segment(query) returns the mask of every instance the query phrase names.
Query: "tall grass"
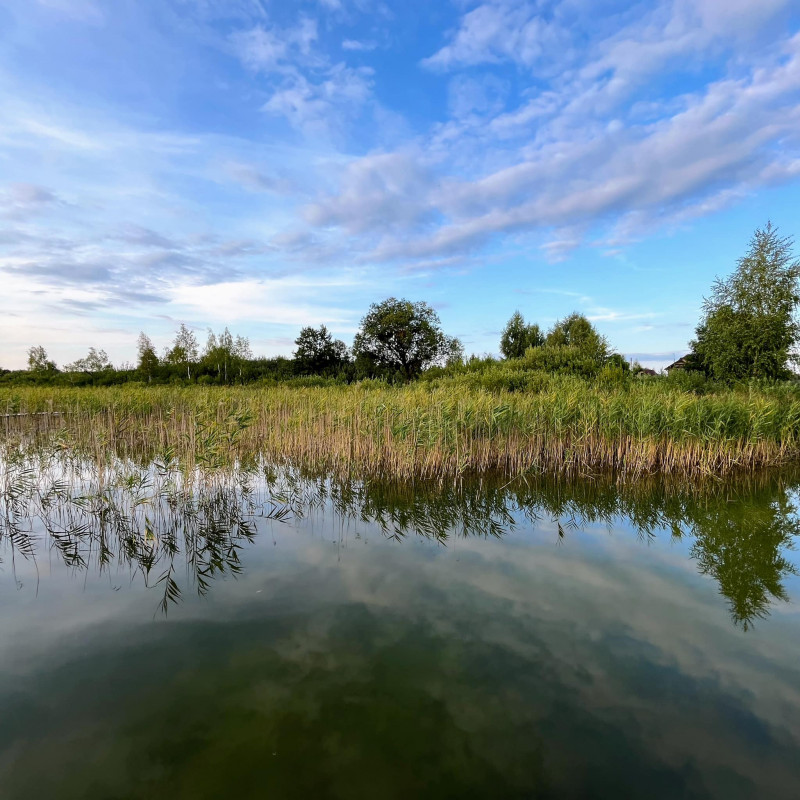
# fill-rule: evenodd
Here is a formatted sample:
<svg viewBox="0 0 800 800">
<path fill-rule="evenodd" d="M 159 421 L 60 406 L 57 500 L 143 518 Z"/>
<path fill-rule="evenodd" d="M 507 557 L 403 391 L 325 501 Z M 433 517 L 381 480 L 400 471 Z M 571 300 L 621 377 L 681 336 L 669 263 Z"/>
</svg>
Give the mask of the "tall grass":
<svg viewBox="0 0 800 800">
<path fill-rule="evenodd" d="M 654 473 L 683 475 L 728 473 L 733 470 L 794 462 L 800 458 L 800 393 L 782 388 L 739 388 L 699 396 L 663 381 L 588 381 L 577 377 L 541 374 L 524 392 L 493 391 L 458 378 L 396 387 L 368 382 L 347 386 L 307 387 L 151 387 L 67 388 L 25 387 L 0 390 L 0 410 L 1 418 L 0 435 L 59 436 L 99 453 L 110 446 L 123 457 L 152 458 L 163 453 L 201 467 L 258 454 L 304 466 L 342 472 L 410 478 L 430 478 L 496 471 L 511 475 L 527 471 L 581 473 L 612 470 L 631 477 Z"/>
</svg>

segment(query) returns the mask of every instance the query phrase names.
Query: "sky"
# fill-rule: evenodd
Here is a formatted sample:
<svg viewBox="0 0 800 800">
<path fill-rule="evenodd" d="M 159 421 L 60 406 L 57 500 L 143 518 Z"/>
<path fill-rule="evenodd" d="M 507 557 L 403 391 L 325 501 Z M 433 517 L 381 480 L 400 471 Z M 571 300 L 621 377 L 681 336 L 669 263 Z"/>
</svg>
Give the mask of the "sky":
<svg viewBox="0 0 800 800">
<path fill-rule="evenodd" d="M 658 369 L 685 352 L 714 278 L 731 273 L 755 229 L 770 220 L 786 235 L 800 235 L 800 0 L 489 0 L 404 0 L 4 0 L 0 6 L 0 367 L 22 368 L 31 345 L 42 345 L 60 365 L 102 346 L 116 365 L 135 360 L 138 331 L 147 331 L 160 350 L 184 321 L 203 343 L 208 327 L 248 336 L 257 355 L 290 355 L 301 326 L 325 324 L 349 344 L 370 304 L 391 296 L 427 301 L 439 312 L 445 332 L 462 338 L 467 353 L 497 353 L 502 326 L 516 309 L 545 328 L 574 310 L 586 314 L 619 352 Z"/>
</svg>

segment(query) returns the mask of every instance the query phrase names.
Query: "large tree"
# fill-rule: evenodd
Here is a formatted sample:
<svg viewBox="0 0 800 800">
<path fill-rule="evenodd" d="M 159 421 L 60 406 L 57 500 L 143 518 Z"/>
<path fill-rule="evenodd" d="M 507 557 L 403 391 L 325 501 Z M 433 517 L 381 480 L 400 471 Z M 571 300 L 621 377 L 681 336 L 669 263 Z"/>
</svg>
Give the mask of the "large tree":
<svg viewBox="0 0 800 800">
<path fill-rule="evenodd" d="M 366 361 L 385 371 L 398 374 L 407 379 L 415 377 L 424 369 L 435 364 L 447 362 L 458 350 L 455 340 L 442 334 L 439 317 L 429 305 L 423 302 L 413 303 L 407 300 L 393 297 L 371 306 L 369 311 L 362 320 L 360 329 L 354 340 L 353 349 L 354 356 L 362 362 Z"/>
<path fill-rule="evenodd" d="M 520 358 L 528 348 L 541 346 L 545 341 L 538 324 L 527 324 L 521 313 L 517 310 L 508 321 L 502 333 L 500 344 L 500 351 L 505 358 Z"/>
<path fill-rule="evenodd" d="M 49 359 L 48 355 L 44 347 L 40 346 L 33 346 L 28 351 L 28 370 L 35 372 L 52 372 L 57 370 L 55 362 Z"/>
<path fill-rule="evenodd" d="M 800 330 L 795 313 L 800 297 L 798 282 L 800 278 L 800 262 L 792 255 L 793 239 L 778 235 L 778 229 L 768 222 L 765 228 L 756 230 L 751 240 L 748 252 L 738 261 L 736 271 L 725 280 L 717 279 L 704 305 L 704 316 L 696 330 L 696 339 L 692 343 L 694 362 L 714 378 L 725 380 L 756 378 L 777 379 L 789 375 L 789 365 L 798 361 L 794 350 L 800 336 Z"/>
<path fill-rule="evenodd" d="M 334 371 L 347 363 L 348 359 L 347 347 L 343 341 L 334 339 L 324 324 L 317 328 L 309 326 L 302 328 L 295 342 L 297 348 L 294 354 L 296 368 L 300 374 L 324 374 Z"/>
</svg>

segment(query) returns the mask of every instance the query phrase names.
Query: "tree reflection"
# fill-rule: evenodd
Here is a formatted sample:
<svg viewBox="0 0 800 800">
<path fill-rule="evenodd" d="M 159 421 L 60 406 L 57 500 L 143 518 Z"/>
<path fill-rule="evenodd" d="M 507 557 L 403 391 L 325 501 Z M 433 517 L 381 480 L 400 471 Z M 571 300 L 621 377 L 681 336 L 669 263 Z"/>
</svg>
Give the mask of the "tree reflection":
<svg viewBox="0 0 800 800">
<path fill-rule="evenodd" d="M 583 523 L 590 521 L 604 521 L 611 524 L 615 518 L 623 518 L 643 537 L 651 538 L 661 531 L 670 531 L 675 538 L 694 537 L 690 553 L 697 562 L 700 572 L 715 577 L 721 593 L 727 600 L 734 623 L 748 630 L 755 620 L 765 618 L 773 601 L 789 601 L 783 582 L 798 571 L 788 557 L 800 532 L 800 523 L 795 497 L 796 475 L 764 475 L 723 482 L 711 481 L 691 486 L 661 482 L 621 486 L 593 483 L 594 490 L 580 495 L 563 485 L 558 493 L 542 491 L 540 505 L 554 515 L 561 515 L 568 510 Z M 552 497 L 560 497 L 560 502 L 553 503 Z"/>
<path fill-rule="evenodd" d="M 90 458 L 67 447 L 29 450 L 8 447 L 0 453 L 0 555 L 7 553 L 14 573 L 17 557 L 34 562 L 43 546 L 56 553 L 64 565 L 79 573 L 95 567 L 102 574 L 115 565 L 124 567 L 158 593 L 162 613 L 181 598 L 187 584 L 200 595 L 206 594 L 216 578 L 241 572 L 241 549 L 255 539 L 261 518 L 280 520 L 318 512 L 377 526 L 386 537 L 400 541 L 411 535 L 426 537 L 444 546 L 454 537 L 503 537 L 521 523 L 552 522 L 560 539 L 590 524 L 632 527 L 645 542 L 667 534 L 677 538 L 692 537 L 690 553 L 701 573 L 714 577 L 728 602 L 733 622 L 747 630 L 756 620 L 766 618 L 772 603 L 789 599 L 783 582 L 797 571 L 789 557 L 800 530 L 794 490 L 799 476 L 793 473 L 750 476 L 736 480 L 686 483 L 661 479 L 621 484 L 606 476 L 576 481 L 527 475 L 512 481 L 486 478 L 445 483 L 401 483 L 385 481 L 344 480 L 256 460 L 213 469 L 181 468 L 167 452 L 145 466 L 116 457 Z"/>
<path fill-rule="evenodd" d="M 742 504 L 717 505 L 696 511 L 693 523 L 696 540 L 692 547 L 692 555 L 697 561 L 702 573 L 712 575 L 719 583 L 720 592 L 728 599 L 733 620 L 747 630 L 754 620 L 767 617 L 772 600 L 789 601 L 782 581 L 786 576 L 797 574 L 796 569 L 786 556 L 799 532 L 795 505 L 784 496 L 762 505 Z"/>
<path fill-rule="evenodd" d="M 662 479 L 620 484 L 605 476 L 582 481 L 526 476 L 511 482 L 485 479 L 441 485 L 437 483 L 337 482 L 306 475 L 288 477 L 288 481 L 314 486 L 313 496 L 327 500 L 339 515 L 377 523 L 385 535 L 399 540 L 411 534 L 422 535 L 445 545 L 451 536 L 501 536 L 514 530 L 521 518 L 535 524 L 546 520 L 555 526 L 560 539 L 590 524 L 607 524 L 610 529 L 621 522 L 647 542 L 667 533 L 675 538 L 693 537 L 690 553 L 701 573 L 712 576 L 728 601 L 733 622 L 748 630 L 756 620 L 766 618 L 774 601 L 789 601 L 783 581 L 798 572 L 789 556 L 800 533 L 795 492 L 799 476 L 792 472 L 744 476 L 737 480 L 696 482 L 690 486 L 683 482 Z"/>
</svg>

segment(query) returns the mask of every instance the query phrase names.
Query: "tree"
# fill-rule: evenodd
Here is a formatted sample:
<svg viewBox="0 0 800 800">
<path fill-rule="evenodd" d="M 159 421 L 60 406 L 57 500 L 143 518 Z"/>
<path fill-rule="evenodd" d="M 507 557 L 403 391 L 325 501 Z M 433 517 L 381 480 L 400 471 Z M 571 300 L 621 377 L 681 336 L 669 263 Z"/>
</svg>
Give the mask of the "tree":
<svg viewBox="0 0 800 800">
<path fill-rule="evenodd" d="M 755 378 L 779 379 L 789 374 L 789 364 L 798 362 L 794 350 L 800 336 L 800 329 L 795 314 L 800 297 L 798 282 L 800 278 L 800 261 L 794 258 L 792 251 L 793 241 L 790 237 L 780 237 L 777 229 L 768 222 L 765 228 L 756 230 L 751 240 L 748 252 L 738 261 L 736 271 L 726 280 L 717 279 L 713 285 L 711 297 L 704 299 L 704 316 L 696 330 L 696 339 L 691 343 L 695 363 L 712 377 L 723 380 Z"/>
<path fill-rule="evenodd" d="M 58 370 L 54 361 L 50 360 L 46 351 L 43 346 L 33 346 L 28 351 L 28 369 L 33 372 L 52 372 Z"/>
<path fill-rule="evenodd" d="M 618 353 L 610 353 L 606 359 L 606 365 L 610 366 L 623 372 L 631 372 L 632 367 L 622 354 Z M 639 372 L 642 368 L 637 364 Z"/>
<path fill-rule="evenodd" d="M 789 491 L 769 491 L 768 497 L 751 497 L 748 502 L 731 502 L 727 495 L 715 501 L 687 504 L 683 522 L 689 523 L 695 538 L 690 554 L 697 562 L 701 573 L 711 575 L 718 581 L 721 594 L 727 598 L 734 622 L 747 630 L 759 619 L 765 618 L 775 600 L 790 601 L 784 582 L 796 575 L 796 569 L 787 556 L 800 533 L 796 505 Z"/>
<path fill-rule="evenodd" d="M 237 335 L 234 342 L 233 351 L 235 356 L 241 360 L 251 360 L 253 356 L 249 340 L 245 336 Z"/>
<path fill-rule="evenodd" d="M 246 362 L 252 360 L 253 356 L 249 340 L 245 336 L 237 335 L 233 343 L 232 353 L 233 357 L 232 362 L 233 366 L 237 369 L 240 380 L 242 380 Z"/>
<path fill-rule="evenodd" d="M 112 366 L 105 351 L 101 349 L 100 350 L 90 347 L 88 354 L 83 358 L 77 360 L 64 366 L 66 372 L 81 372 L 94 373 L 112 369 Z"/>
<path fill-rule="evenodd" d="M 463 343 L 456 337 L 450 336 L 446 336 L 443 351 L 441 358 L 446 366 L 463 365 L 465 356 Z"/>
<path fill-rule="evenodd" d="M 198 358 L 198 346 L 197 339 L 191 330 L 182 322 L 177 333 L 172 348 L 168 348 L 165 353 L 164 359 L 167 363 L 176 365 L 185 366 L 187 373 L 187 377 L 191 378 L 191 365 L 197 362 Z"/>
<path fill-rule="evenodd" d="M 227 327 L 217 336 L 209 327 L 207 342 L 203 354 L 202 363 L 206 370 L 213 372 L 227 384 L 236 373 L 241 379 L 244 363 L 253 357 L 248 339 L 241 336 L 234 338 Z"/>
<path fill-rule="evenodd" d="M 438 314 L 424 302 L 413 303 L 404 299 L 392 298 L 373 304 L 361 323 L 360 330 L 354 339 L 353 352 L 357 358 L 370 363 L 381 369 L 400 374 L 406 379 L 415 378 L 423 369 L 438 363 L 444 363 L 453 351 L 453 342 L 441 332 Z"/>
<path fill-rule="evenodd" d="M 574 312 L 564 319 L 557 322 L 547 335 L 544 343 L 550 347 L 572 347 L 577 349 L 581 354 L 595 358 L 602 363 L 608 355 L 608 344 L 604 337 L 599 334 L 591 323 L 585 316 Z"/>
<path fill-rule="evenodd" d="M 522 314 L 517 310 L 508 321 L 502 333 L 500 344 L 500 351 L 505 358 L 521 358 L 529 347 L 539 347 L 545 342 L 538 324 L 526 324 Z"/>
<path fill-rule="evenodd" d="M 151 340 L 144 332 L 140 332 L 137 343 L 138 361 L 137 368 L 148 377 L 148 381 L 152 381 L 152 376 L 159 364 L 159 360 L 153 344 Z"/>
<path fill-rule="evenodd" d="M 297 348 L 294 354 L 297 369 L 300 374 L 322 374 L 338 369 L 348 361 L 348 354 L 346 345 L 340 340 L 334 340 L 332 335 L 323 324 L 318 328 L 308 327 L 302 328 L 299 335 L 295 341 Z"/>
<path fill-rule="evenodd" d="M 202 358 L 202 364 L 205 369 L 212 372 L 216 372 L 217 377 L 223 379 L 226 384 L 228 380 L 228 371 L 233 359 L 233 338 L 227 327 L 217 336 L 209 327 L 207 340 Z"/>
</svg>

